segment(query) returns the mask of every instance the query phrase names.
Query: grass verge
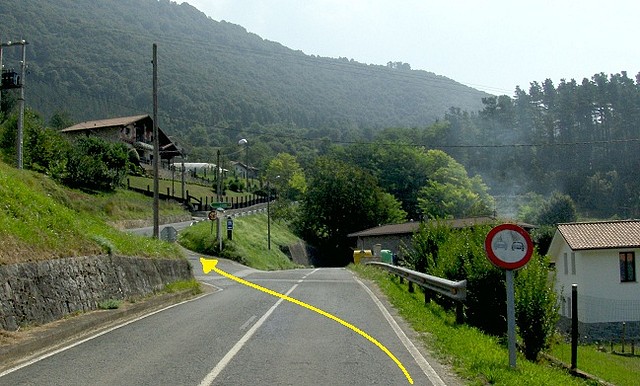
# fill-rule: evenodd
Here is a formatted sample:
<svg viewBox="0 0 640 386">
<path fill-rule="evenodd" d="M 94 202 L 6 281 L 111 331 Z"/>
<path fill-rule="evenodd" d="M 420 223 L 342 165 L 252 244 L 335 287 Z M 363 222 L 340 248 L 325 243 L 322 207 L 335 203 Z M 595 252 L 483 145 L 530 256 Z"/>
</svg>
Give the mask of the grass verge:
<svg viewBox="0 0 640 386">
<path fill-rule="evenodd" d="M 582 345 L 578 346 L 578 351 L 577 364 L 579 369 L 608 382 L 620 386 L 633 386 L 638 385 L 640 378 L 640 357 L 636 356 L 632 357 L 628 356 L 614 354 L 610 352 L 606 352 L 601 348 L 595 345 Z M 556 343 L 550 350 L 549 354 L 567 364 L 571 363 L 571 345 L 567 343 Z"/>
<path fill-rule="evenodd" d="M 108 225 L 106 220 L 121 218 L 122 215 L 108 214 L 98 206 L 81 202 L 94 200 L 108 202 L 110 198 L 90 195 L 84 193 L 63 188 L 44 175 L 28 171 L 16 169 L 0 162 L 0 252 L 0 264 L 8 264 L 68 257 L 102 254 L 111 254 L 155 258 L 182 258 L 183 254 L 178 246 L 153 239 L 123 233 Z M 115 199 L 112 207 L 127 199 Z"/>
<path fill-rule="evenodd" d="M 233 240 L 226 240 L 226 228 L 223 229 L 223 253 L 217 253 L 216 230 L 210 221 L 201 222 L 180 232 L 179 243 L 186 248 L 196 252 L 211 255 L 215 255 L 237 261 L 253 268 L 263 270 L 289 269 L 297 267 L 279 247 L 286 246 L 296 243 L 299 239 L 289 231 L 286 225 L 276 222 L 271 223 L 271 250 L 268 249 L 267 228 L 267 219 L 265 213 L 247 216 L 239 217 L 234 219 Z M 225 226 L 224 220 L 221 225 Z"/>
<path fill-rule="evenodd" d="M 402 284 L 393 276 L 377 268 L 363 265 L 351 265 L 350 268 L 360 276 L 375 282 L 385 294 L 404 319 L 421 335 L 426 347 L 429 347 L 440 360 L 451 365 L 457 374 L 471 385 L 563 385 L 587 385 L 592 383 L 572 377 L 567 371 L 540 363 L 533 363 L 526 360 L 522 356 L 518 356 L 516 369 L 509 368 L 508 349 L 502 345 L 497 338 L 483 334 L 477 329 L 464 325 L 455 325 L 455 316 L 433 303 L 425 305 L 423 295 L 418 291 L 412 294 L 407 291 L 406 284 Z"/>
<path fill-rule="evenodd" d="M 190 280 L 173 282 L 166 285 L 164 289 L 164 293 L 188 292 L 193 295 L 200 294 L 202 291 L 200 282 L 194 279 Z"/>
</svg>

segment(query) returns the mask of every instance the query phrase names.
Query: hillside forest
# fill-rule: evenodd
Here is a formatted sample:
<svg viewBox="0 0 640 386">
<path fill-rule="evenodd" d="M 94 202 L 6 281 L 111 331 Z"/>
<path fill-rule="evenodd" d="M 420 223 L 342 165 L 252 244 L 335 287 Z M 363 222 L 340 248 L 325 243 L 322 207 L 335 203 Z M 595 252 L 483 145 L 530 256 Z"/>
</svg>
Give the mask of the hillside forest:
<svg viewBox="0 0 640 386">
<path fill-rule="evenodd" d="M 149 64 L 152 42 L 160 41 L 160 125 L 185 149 L 189 161 L 216 162 L 217 149 L 231 157 L 243 157 L 266 175 L 279 153 L 291 155 L 311 181 L 319 182 L 327 170 L 344 169 L 345 174 L 336 173 L 336 181 L 361 175 L 375 202 L 398 209 L 381 217 L 373 216 L 359 229 L 342 229 L 346 233 L 390 220 L 412 219 L 493 214 L 536 222 L 538 218 L 526 215 L 526 208 L 559 195 L 569 197 L 581 219 L 638 217 L 640 211 L 639 166 L 640 77 L 630 78 L 625 70 L 617 74 L 596 74 L 588 80 L 532 81 L 528 88 L 515 88 L 513 95 L 491 96 L 434 74 L 412 70 L 407 63 L 390 62 L 387 66 L 366 65 L 345 58 L 335 59 L 311 56 L 265 40 L 233 24 L 211 20 L 192 6 L 161 0 L 131 0 L 86 2 L 32 0 L 20 8 L 1 3 L 2 36 L 17 34 L 30 37 L 27 100 L 36 127 L 58 129 L 82 120 L 147 113 L 151 110 L 151 68 Z M 9 150 L 16 121 L 16 90 L 2 91 L 3 146 Z M 237 144 L 239 138 L 247 138 L 250 146 L 243 153 Z M 4 60 L 16 62 L 8 51 Z"/>
</svg>

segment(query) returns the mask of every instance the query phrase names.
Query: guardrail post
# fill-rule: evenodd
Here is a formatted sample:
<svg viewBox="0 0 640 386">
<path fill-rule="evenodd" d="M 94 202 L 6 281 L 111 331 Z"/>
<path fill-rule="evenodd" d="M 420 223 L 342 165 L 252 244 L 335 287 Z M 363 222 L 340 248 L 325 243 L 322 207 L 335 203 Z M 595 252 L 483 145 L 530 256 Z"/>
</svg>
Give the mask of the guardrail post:
<svg viewBox="0 0 640 386">
<path fill-rule="evenodd" d="M 431 295 L 430 291 L 426 288 L 423 287 L 424 296 L 425 304 L 429 304 L 431 300 Z"/>
<path fill-rule="evenodd" d="M 456 307 L 456 324 L 464 324 L 464 304 L 461 302 L 457 302 Z"/>
<path fill-rule="evenodd" d="M 410 293 L 414 293 L 414 291 L 413 282 L 409 281 L 408 282 L 408 292 Z"/>
</svg>

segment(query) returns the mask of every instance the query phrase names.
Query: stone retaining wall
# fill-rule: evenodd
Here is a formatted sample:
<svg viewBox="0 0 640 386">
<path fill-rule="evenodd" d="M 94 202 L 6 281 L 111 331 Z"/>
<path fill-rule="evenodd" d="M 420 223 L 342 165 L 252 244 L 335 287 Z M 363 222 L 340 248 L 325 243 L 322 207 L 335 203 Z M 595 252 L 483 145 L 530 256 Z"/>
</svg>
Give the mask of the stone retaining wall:
<svg viewBox="0 0 640 386">
<path fill-rule="evenodd" d="M 95 310 L 101 302 L 111 299 L 124 300 L 144 296 L 163 289 L 167 283 L 182 280 L 189 280 L 193 278 L 189 261 L 182 259 L 163 260 L 114 256 L 95 256 L 58 259 L 38 262 L 0 266 L 0 328 L 12 331 L 23 325 L 48 323 L 74 313 Z"/>
</svg>

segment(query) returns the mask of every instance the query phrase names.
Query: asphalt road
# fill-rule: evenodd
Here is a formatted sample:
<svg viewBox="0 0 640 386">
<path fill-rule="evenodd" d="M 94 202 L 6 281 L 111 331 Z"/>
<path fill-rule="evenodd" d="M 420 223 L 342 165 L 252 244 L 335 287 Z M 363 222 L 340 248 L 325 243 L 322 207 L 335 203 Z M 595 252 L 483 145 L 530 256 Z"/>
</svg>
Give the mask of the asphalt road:
<svg viewBox="0 0 640 386">
<path fill-rule="evenodd" d="M 222 259 L 217 267 L 235 276 L 298 300 L 303 304 L 325 311 L 325 315 L 212 272 L 204 275 L 196 255 L 190 255 L 196 277 L 219 290 L 128 324 L 0 377 L 1 385 L 409 385 L 409 378 L 417 385 L 441 385 L 456 383 L 436 362 L 425 360 L 420 351 L 413 346 L 395 322 L 375 295 L 347 269 L 305 269 L 271 272 L 256 271 Z"/>
</svg>

